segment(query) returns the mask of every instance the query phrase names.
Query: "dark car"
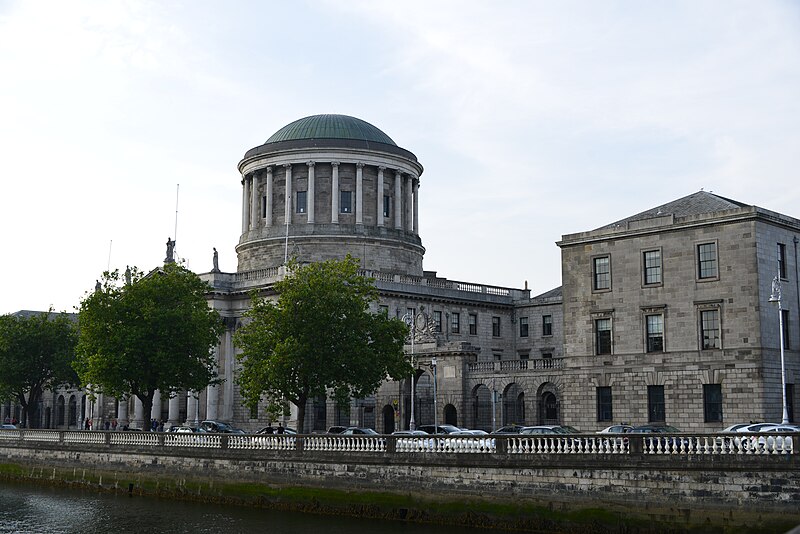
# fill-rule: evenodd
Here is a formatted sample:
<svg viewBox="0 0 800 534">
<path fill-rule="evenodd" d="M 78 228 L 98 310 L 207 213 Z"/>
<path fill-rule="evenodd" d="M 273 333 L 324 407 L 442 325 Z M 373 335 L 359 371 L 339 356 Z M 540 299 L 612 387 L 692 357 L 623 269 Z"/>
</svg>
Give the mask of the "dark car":
<svg viewBox="0 0 800 534">
<path fill-rule="evenodd" d="M 519 434 L 522 429 L 525 428 L 523 425 L 509 425 L 500 428 L 493 432 L 493 434 Z"/>
<path fill-rule="evenodd" d="M 365 435 L 372 436 L 379 435 L 374 429 L 368 428 L 350 427 L 341 432 L 342 435 Z"/>
<path fill-rule="evenodd" d="M 450 434 L 462 431 L 461 429 L 453 425 L 443 424 L 445 425 L 438 425 L 438 427 L 435 425 L 421 425 L 417 427 L 417 430 L 420 430 L 429 434 Z"/>
<path fill-rule="evenodd" d="M 197 430 L 198 432 L 215 433 L 237 433 L 235 429 L 226 423 L 218 421 L 211 420 L 207 420 L 201 422 Z"/>
<path fill-rule="evenodd" d="M 344 432 L 347 428 L 348 427 L 342 426 L 332 426 L 328 428 L 327 433 L 328 434 L 340 434 Z"/>
</svg>

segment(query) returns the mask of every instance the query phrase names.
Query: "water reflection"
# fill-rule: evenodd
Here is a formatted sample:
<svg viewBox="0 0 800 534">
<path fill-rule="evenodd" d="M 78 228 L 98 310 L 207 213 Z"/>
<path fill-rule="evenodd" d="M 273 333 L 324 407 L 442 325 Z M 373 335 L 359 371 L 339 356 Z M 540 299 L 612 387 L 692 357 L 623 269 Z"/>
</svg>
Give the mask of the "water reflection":
<svg viewBox="0 0 800 534">
<path fill-rule="evenodd" d="M 333 517 L 240 507 L 163 500 L 152 498 L 99 494 L 91 492 L 32 486 L 1 482 L 0 487 L 0 533 L 70 534 L 75 533 L 186 533 L 196 534 L 276 532 L 283 534 L 305 534 L 309 532 L 324 534 L 345 534 L 379 532 L 387 534 L 459 534 L 488 532 L 483 530 L 340 517 Z"/>
</svg>

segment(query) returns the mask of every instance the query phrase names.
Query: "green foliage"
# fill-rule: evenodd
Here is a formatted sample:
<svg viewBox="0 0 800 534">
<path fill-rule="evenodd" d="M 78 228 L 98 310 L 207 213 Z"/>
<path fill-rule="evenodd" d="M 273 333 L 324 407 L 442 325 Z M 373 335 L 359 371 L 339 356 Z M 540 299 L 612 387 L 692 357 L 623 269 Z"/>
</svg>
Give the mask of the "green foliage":
<svg viewBox="0 0 800 534">
<path fill-rule="evenodd" d="M 88 294 L 81 303 L 79 318 L 80 332 L 75 367 L 83 385 L 91 385 L 92 390 L 116 396 L 135 395 L 142 401 L 147 415 L 152 404 L 153 393 L 158 390 L 165 394 L 185 390 L 200 390 L 210 384 L 219 383 L 212 351 L 225 327 L 217 312 L 209 308 L 205 295 L 209 287 L 193 273 L 177 264 L 171 263 L 144 276 L 137 268 L 132 269 L 130 285 L 124 282 L 118 271 L 104 273 L 103 282 L 100 289 Z"/>
<path fill-rule="evenodd" d="M 241 394 L 251 407 L 264 397 L 272 407 L 288 400 L 298 406 L 298 431 L 303 429 L 306 400 L 333 392 L 336 399 L 344 402 L 351 397 L 362 398 L 374 393 L 383 381 L 389 377 L 399 379 L 410 375 L 412 368 L 403 353 L 403 342 L 408 329 L 402 321 L 388 318 L 385 314 L 369 312 L 369 304 L 377 300 L 377 292 L 372 280 L 358 275 L 358 261 L 348 256 L 343 260 L 333 260 L 305 265 L 290 263 L 288 276 L 274 285 L 278 295 L 277 301 L 263 299 L 254 294 L 251 308 L 245 315 L 251 320 L 236 333 L 235 342 L 242 352 L 239 356 L 242 366 L 239 382 Z"/>
<path fill-rule="evenodd" d="M 78 334 L 73 323 L 66 314 L 55 314 L 50 311 L 26 317 L 8 315 L 0 316 L 0 398 L 14 398 L 23 407 L 22 422 L 29 427 L 29 411 L 38 404 L 43 391 L 63 385 L 73 385 L 79 381 L 71 366 Z"/>
</svg>

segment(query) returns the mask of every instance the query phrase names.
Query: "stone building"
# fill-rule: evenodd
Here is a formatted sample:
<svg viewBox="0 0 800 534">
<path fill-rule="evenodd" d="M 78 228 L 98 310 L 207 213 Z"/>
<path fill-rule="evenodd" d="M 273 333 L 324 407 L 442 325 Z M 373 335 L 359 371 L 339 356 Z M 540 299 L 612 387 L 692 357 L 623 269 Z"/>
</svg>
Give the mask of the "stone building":
<svg viewBox="0 0 800 534">
<path fill-rule="evenodd" d="M 360 259 L 364 274 L 373 278 L 381 296 L 374 310 L 414 321 L 414 334 L 405 349 L 417 366 L 413 399 L 415 424 L 445 423 L 488 430 L 511 424 L 568 424 L 590 432 L 617 422 L 666 422 L 687 430 L 717 430 L 732 422 L 781 419 L 782 398 L 778 310 L 770 301 L 773 277 L 780 274 L 785 347 L 787 403 L 792 421 L 798 396 L 794 386 L 800 374 L 799 353 L 798 220 L 702 191 L 592 231 L 562 236 L 562 286 L 534 297 L 529 290 L 450 280 L 423 268 L 424 249 L 419 233 L 419 197 L 424 169 L 415 156 L 373 125 L 346 115 L 320 115 L 303 118 L 278 130 L 263 144 L 248 151 L 238 165 L 242 187 L 242 230 L 236 250 L 239 264 L 236 273 L 223 273 L 216 268 L 200 276 L 213 287 L 208 299 L 228 326 L 216 350 L 222 384 L 153 403 L 153 412 L 146 418 L 137 400 L 98 399 L 97 403 L 76 399 L 84 416 L 100 421 L 113 417 L 139 428 L 150 418 L 163 419 L 170 425 L 215 418 L 252 431 L 266 425 L 268 415 L 261 409 L 252 411 L 242 405 L 235 379 L 237 370 L 233 337 L 255 289 L 265 297 L 274 296 L 273 284 L 284 276 L 287 258 L 310 262 L 351 255 Z M 342 406 L 322 397 L 308 402 L 304 432 L 321 431 L 332 425 L 369 426 L 386 433 L 410 426 L 412 407 L 412 380 L 385 383 L 374 396 Z M 282 422 L 293 427 L 294 413 Z"/>
</svg>

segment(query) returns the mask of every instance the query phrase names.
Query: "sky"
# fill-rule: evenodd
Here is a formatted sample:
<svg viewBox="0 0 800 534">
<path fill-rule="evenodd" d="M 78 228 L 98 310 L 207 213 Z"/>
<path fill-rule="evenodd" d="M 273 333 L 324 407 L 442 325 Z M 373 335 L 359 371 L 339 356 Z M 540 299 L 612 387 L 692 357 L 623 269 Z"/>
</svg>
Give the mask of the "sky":
<svg viewBox="0 0 800 534">
<path fill-rule="evenodd" d="M 426 252 L 423 267 L 449 279 L 532 290 L 534 296 L 561 285 L 560 249 L 555 244 L 563 235 L 586 231 L 701 190 L 800 218 L 800 3 L 794 1 L 470 1 L 169 1 L 0 1 L 0 282 L 0 314 L 28 310 L 74 311 L 105 270 L 135 265 L 146 271 L 164 262 L 167 237 L 177 239 L 176 253 L 195 273 L 209 272 L 216 246 L 222 271 L 236 272 L 236 247 L 241 229 L 241 185 L 237 165 L 246 152 L 295 119 L 322 113 L 348 114 L 370 122 L 417 156 L 425 169 L 420 184 L 420 233 Z"/>
</svg>

